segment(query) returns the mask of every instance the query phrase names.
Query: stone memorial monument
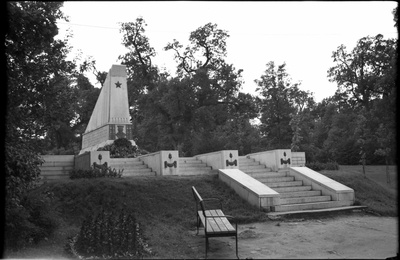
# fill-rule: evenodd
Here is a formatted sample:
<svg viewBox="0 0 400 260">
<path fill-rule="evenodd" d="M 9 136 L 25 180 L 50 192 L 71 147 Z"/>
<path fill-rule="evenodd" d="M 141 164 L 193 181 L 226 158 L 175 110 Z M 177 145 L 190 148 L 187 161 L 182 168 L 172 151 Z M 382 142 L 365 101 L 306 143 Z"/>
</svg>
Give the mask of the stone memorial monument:
<svg viewBox="0 0 400 260">
<path fill-rule="evenodd" d="M 110 70 L 104 83 L 87 127 L 85 132 L 82 137 L 82 148 L 79 154 L 82 154 L 88 151 L 95 151 L 99 148 L 112 143 L 116 139 L 121 138 L 125 138 L 131 141 L 132 145 L 135 145 L 132 134 L 132 126 L 130 119 L 128 99 L 126 66 L 122 65 L 112 65 Z"/>
</svg>

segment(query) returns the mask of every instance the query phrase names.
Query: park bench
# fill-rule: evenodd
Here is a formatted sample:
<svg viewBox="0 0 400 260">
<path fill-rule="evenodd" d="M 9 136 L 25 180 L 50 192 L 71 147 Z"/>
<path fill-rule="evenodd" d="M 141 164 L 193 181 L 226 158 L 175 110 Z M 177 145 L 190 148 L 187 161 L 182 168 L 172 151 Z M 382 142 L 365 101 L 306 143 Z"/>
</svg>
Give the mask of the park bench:
<svg viewBox="0 0 400 260">
<path fill-rule="evenodd" d="M 204 229 L 206 241 L 206 259 L 209 246 L 209 237 L 227 237 L 234 236 L 236 239 L 236 255 L 239 259 L 238 252 L 238 244 L 237 227 L 237 223 L 232 216 L 225 215 L 222 211 L 222 205 L 221 201 L 217 198 L 208 198 L 202 199 L 196 188 L 192 186 L 192 191 L 195 199 L 196 205 L 197 230 L 197 234 L 199 233 L 199 229 L 200 225 L 204 226 Z M 206 209 L 205 202 L 219 202 L 219 209 Z M 230 220 L 236 224 L 234 228 L 229 220 Z"/>
</svg>

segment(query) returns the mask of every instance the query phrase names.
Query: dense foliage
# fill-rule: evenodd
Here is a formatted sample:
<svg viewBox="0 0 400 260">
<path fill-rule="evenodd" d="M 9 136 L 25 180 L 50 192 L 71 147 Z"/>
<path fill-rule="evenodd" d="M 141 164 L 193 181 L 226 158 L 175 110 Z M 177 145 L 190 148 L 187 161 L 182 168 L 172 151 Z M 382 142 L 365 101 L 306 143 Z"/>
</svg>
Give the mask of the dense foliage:
<svg viewBox="0 0 400 260">
<path fill-rule="evenodd" d="M 98 151 L 110 151 L 110 158 L 134 158 L 142 154 L 143 153 L 136 145 L 132 145 L 131 141 L 125 138 L 117 138 L 112 144 L 106 145 L 100 148 L 98 148 Z"/>
</svg>

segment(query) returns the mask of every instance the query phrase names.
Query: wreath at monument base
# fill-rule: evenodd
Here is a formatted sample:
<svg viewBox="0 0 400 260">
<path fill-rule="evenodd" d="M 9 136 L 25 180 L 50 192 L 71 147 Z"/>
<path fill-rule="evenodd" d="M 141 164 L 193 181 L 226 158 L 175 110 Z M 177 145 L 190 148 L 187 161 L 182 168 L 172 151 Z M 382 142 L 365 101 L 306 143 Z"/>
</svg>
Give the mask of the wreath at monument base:
<svg viewBox="0 0 400 260">
<path fill-rule="evenodd" d="M 140 155 L 141 155 L 140 151 L 136 145 L 132 145 L 132 144 L 128 139 L 124 138 L 117 138 L 113 143 L 97 149 L 97 151 L 110 151 L 110 158 L 134 158 Z"/>
</svg>

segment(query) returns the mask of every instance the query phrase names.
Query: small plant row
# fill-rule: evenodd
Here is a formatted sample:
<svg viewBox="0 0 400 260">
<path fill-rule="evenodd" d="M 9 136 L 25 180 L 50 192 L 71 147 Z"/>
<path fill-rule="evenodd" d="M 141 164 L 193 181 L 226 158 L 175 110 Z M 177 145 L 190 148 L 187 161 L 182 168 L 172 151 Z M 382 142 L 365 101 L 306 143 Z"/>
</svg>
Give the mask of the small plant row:
<svg viewBox="0 0 400 260">
<path fill-rule="evenodd" d="M 101 258 L 105 259 L 126 258 L 143 258 L 143 257 L 151 254 L 151 250 L 150 250 L 142 237 L 140 226 L 135 217 L 131 214 L 127 214 L 122 210 L 118 216 L 112 213 L 106 213 L 104 210 L 95 217 L 89 216 L 84 220 L 79 233 L 75 236 L 69 238 L 65 249 L 70 254 L 80 259 L 86 259 Z"/>
<path fill-rule="evenodd" d="M 317 162 L 313 162 L 309 163 L 305 163 L 307 164 L 305 166 L 315 171 L 328 170 L 339 170 L 339 164 L 336 162 L 329 162 L 325 163 Z"/>
<path fill-rule="evenodd" d="M 92 167 L 94 168 L 83 170 L 84 169 L 72 170 L 70 173 L 70 179 L 89 178 L 109 177 L 112 178 L 121 178 L 123 173 L 124 169 L 120 170 L 119 168 L 118 172 L 115 168 L 108 167 L 104 167 L 100 168 Z"/>
</svg>

